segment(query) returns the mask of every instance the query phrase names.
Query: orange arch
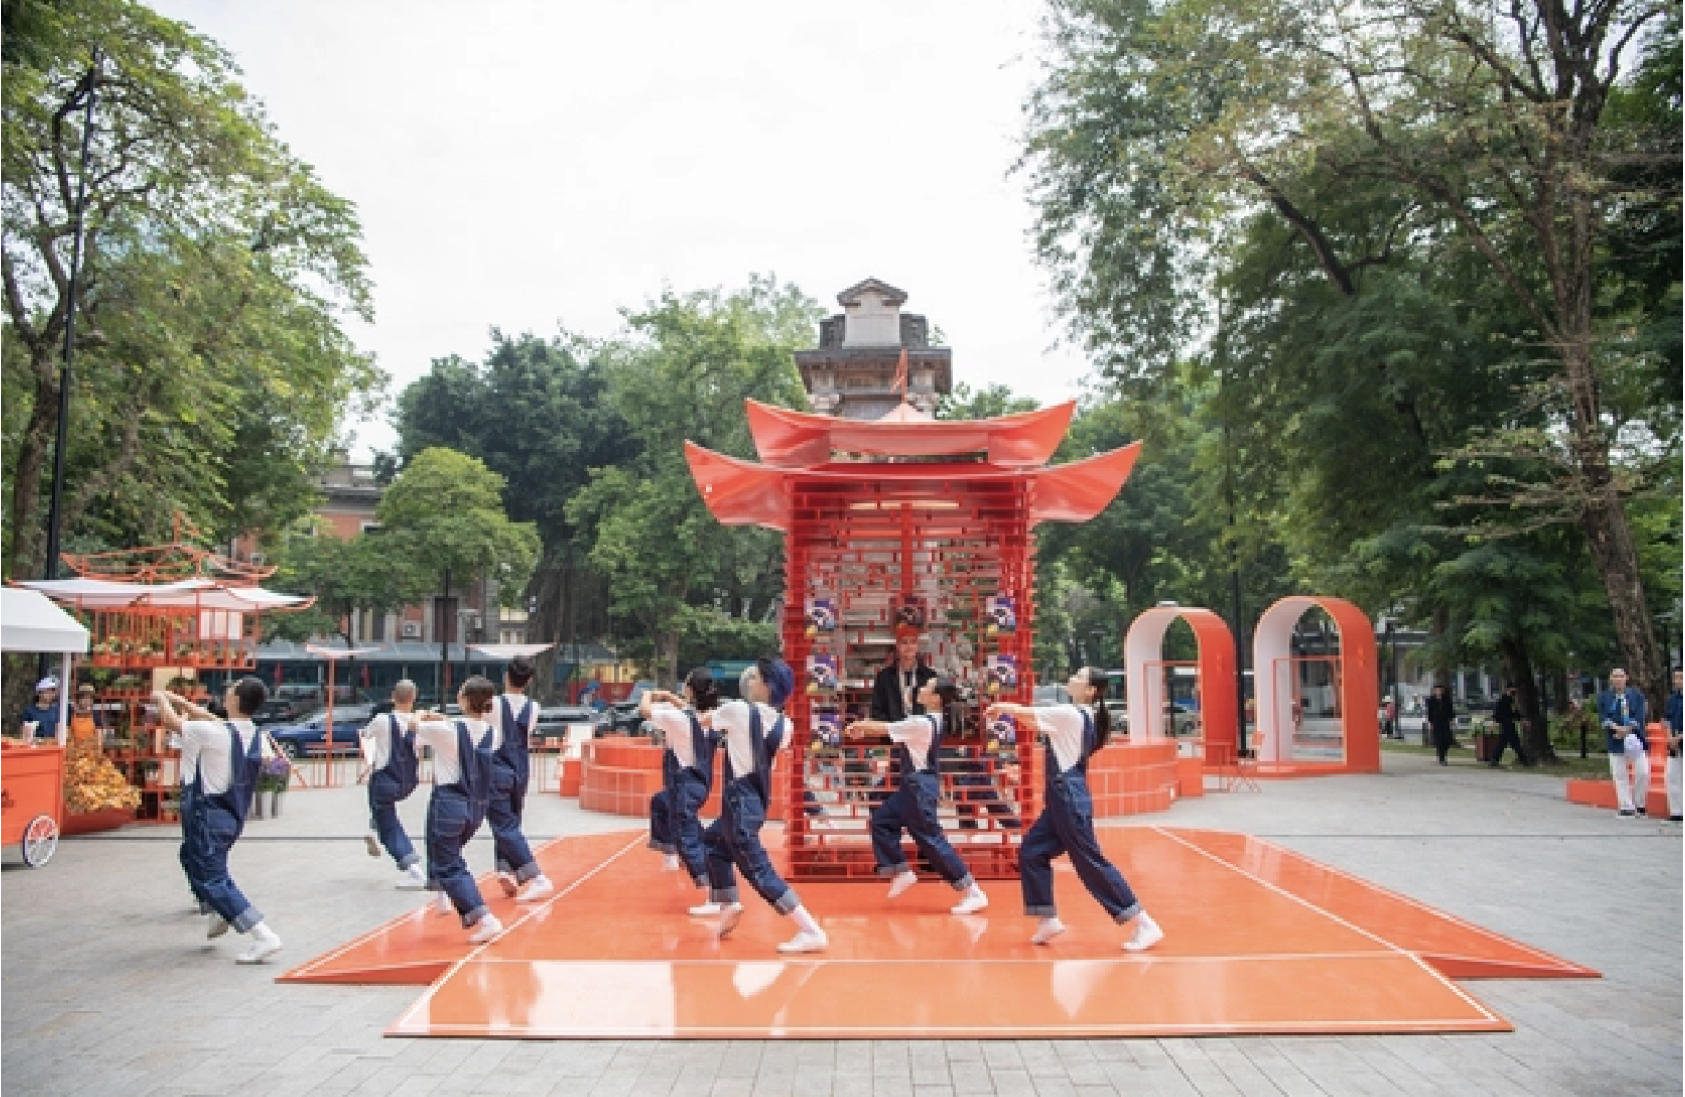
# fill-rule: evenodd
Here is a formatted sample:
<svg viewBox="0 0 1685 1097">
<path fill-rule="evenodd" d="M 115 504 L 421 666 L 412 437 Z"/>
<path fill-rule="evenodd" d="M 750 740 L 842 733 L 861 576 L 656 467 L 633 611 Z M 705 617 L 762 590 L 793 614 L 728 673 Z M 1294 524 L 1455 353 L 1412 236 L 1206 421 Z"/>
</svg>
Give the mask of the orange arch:
<svg viewBox="0 0 1685 1097">
<path fill-rule="evenodd" d="M 1335 772 L 1371 773 L 1380 772 L 1379 697 L 1376 643 L 1371 620 L 1359 607 L 1343 599 L 1310 595 L 1285 597 L 1270 606 L 1259 619 L 1254 634 L 1254 687 L 1258 726 L 1263 740 L 1258 746 L 1260 763 L 1266 766 Z M 1301 616 L 1312 607 L 1321 607 L 1334 622 L 1339 633 L 1341 670 L 1338 696 L 1343 727 L 1344 759 L 1338 763 L 1295 763 L 1291 746 L 1294 731 L 1293 692 L 1278 680 L 1277 668 L 1291 657 L 1291 636 Z"/>
<path fill-rule="evenodd" d="M 1198 645 L 1197 669 L 1201 686 L 1200 713 L 1208 759 L 1233 758 L 1237 747 L 1236 647 L 1232 632 L 1224 620 L 1210 610 L 1194 607 L 1160 606 L 1145 611 L 1134 619 L 1125 638 L 1126 705 L 1132 742 L 1141 742 L 1163 737 L 1162 720 L 1158 718 L 1164 701 L 1162 680 L 1147 672 L 1148 665 L 1160 659 L 1165 631 L 1179 617 L 1192 626 Z"/>
</svg>

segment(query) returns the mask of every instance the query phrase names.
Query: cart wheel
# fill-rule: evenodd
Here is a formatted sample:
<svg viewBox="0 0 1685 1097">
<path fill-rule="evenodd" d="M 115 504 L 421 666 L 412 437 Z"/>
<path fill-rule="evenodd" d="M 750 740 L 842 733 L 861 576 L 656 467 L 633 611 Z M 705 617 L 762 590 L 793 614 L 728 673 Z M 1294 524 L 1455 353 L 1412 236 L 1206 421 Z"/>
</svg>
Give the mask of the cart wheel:
<svg viewBox="0 0 1685 1097">
<path fill-rule="evenodd" d="M 20 846 L 23 861 L 31 868 L 38 868 L 46 865 L 55 852 L 59 837 L 59 827 L 51 816 L 41 815 L 31 820 L 25 830 Z"/>
</svg>

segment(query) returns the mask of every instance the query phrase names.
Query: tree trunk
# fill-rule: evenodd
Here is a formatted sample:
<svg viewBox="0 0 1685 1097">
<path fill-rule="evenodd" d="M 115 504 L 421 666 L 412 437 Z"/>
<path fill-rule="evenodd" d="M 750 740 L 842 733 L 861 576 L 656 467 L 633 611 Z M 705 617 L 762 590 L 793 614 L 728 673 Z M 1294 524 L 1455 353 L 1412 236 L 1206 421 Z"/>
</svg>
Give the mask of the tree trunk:
<svg viewBox="0 0 1685 1097">
<path fill-rule="evenodd" d="M 34 403 L 28 423 L 19 442 L 12 486 L 11 528 L 13 535 L 7 573 L 9 579 L 36 578 L 44 573 L 44 528 L 40 511 L 42 477 L 53 442 L 59 403 L 57 375 L 51 364 L 35 362 L 37 379 Z"/>
<path fill-rule="evenodd" d="M 1664 655 L 1657 642 L 1644 591 L 1636 546 L 1609 463 L 1609 443 L 1604 433 L 1587 343 L 1575 340 L 1563 351 L 1573 410 L 1570 438 L 1584 486 L 1584 504 L 1580 512 L 1580 524 L 1604 585 L 1612 616 L 1616 639 L 1630 677 L 1653 707 L 1664 703 L 1669 691 Z"/>
<path fill-rule="evenodd" d="M 1548 726 L 1525 642 L 1520 637 L 1509 637 L 1500 642 L 1500 648 L 1509 682 L 1517 688 L 1517 705 L 1524 723 L 1521 732 L 1521 740 L 1528 759 L 1535 764 L 1557 762 L 1548 734 Z"/>
</svg>

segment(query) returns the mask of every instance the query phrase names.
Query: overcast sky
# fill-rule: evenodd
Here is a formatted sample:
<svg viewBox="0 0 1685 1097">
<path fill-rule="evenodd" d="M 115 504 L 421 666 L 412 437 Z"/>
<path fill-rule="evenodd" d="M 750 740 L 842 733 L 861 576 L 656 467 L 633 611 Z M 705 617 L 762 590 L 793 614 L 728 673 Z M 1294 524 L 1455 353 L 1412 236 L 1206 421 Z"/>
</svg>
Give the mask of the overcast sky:
<svg viewBox="0 0 1685 1097">
<path fill-rule="evenodd" d="M 355 334 L 392 376 L 394 394 L 442 355 L 484 358 L 490 327 L 550 335 L 560 326 L 601 338 L 620 331 L 619 308 L 636 308 L 667 286 L 679 291 L 744 285 L 750 272 L 773 273 L 836 311 L 836 292 L 871 275 L 908 292 L 906 310 L 927 315 L 954 349 L 954 377 L 975 387 L 999 381 L 1048 403 L 1075 395 L 1086 366 L 1078 350 L 1059 344 L 1045 273 L 1033 261 L 1027 235 L 1032 219 L 1021 176 L 1007 178 L 1022 130 L 1021 105 L 1035 74 L 1037 4 L 1029 0 L 862 0 L 856 3 L 525 0 L 154 0 L 154 9 L 190 24 L 230 50 L 285 141 L 334 191 L 359 205 L 376 293 L 376 325 Z M 390 446 L 394 436 L 385 422 L 357 427 L 357 450 Z"/>
</svg>

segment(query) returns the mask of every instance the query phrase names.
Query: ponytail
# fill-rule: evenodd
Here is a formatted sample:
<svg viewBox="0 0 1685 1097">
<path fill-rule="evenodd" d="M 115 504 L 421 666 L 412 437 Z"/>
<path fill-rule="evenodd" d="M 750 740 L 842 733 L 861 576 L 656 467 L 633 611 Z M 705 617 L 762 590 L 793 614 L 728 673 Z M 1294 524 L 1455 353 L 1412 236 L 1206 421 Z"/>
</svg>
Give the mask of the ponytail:
<svg viewBox="0 0 1685 1097">
<path fill-rule="evenodd" d="M 1109 680 L 1103 671 L 1090 666 L 1087 670 L 1088 682 L 1094 691 L 1092 699 L 1094 705 L 1095 743 L 1095 751 L 1106 747 L 1111 737 L 1111 723 L 1109 710 L 1105 703 Z"/>
<path fill-rule="evenodd" d="M 699 713 L 710 711 L 718 706 L 720 698 L 718 686 L 710 669 L 706 667 L 697 667 L 688 674 L 684 684 L 690 689 L 694 710 Z"/>
</svg>

